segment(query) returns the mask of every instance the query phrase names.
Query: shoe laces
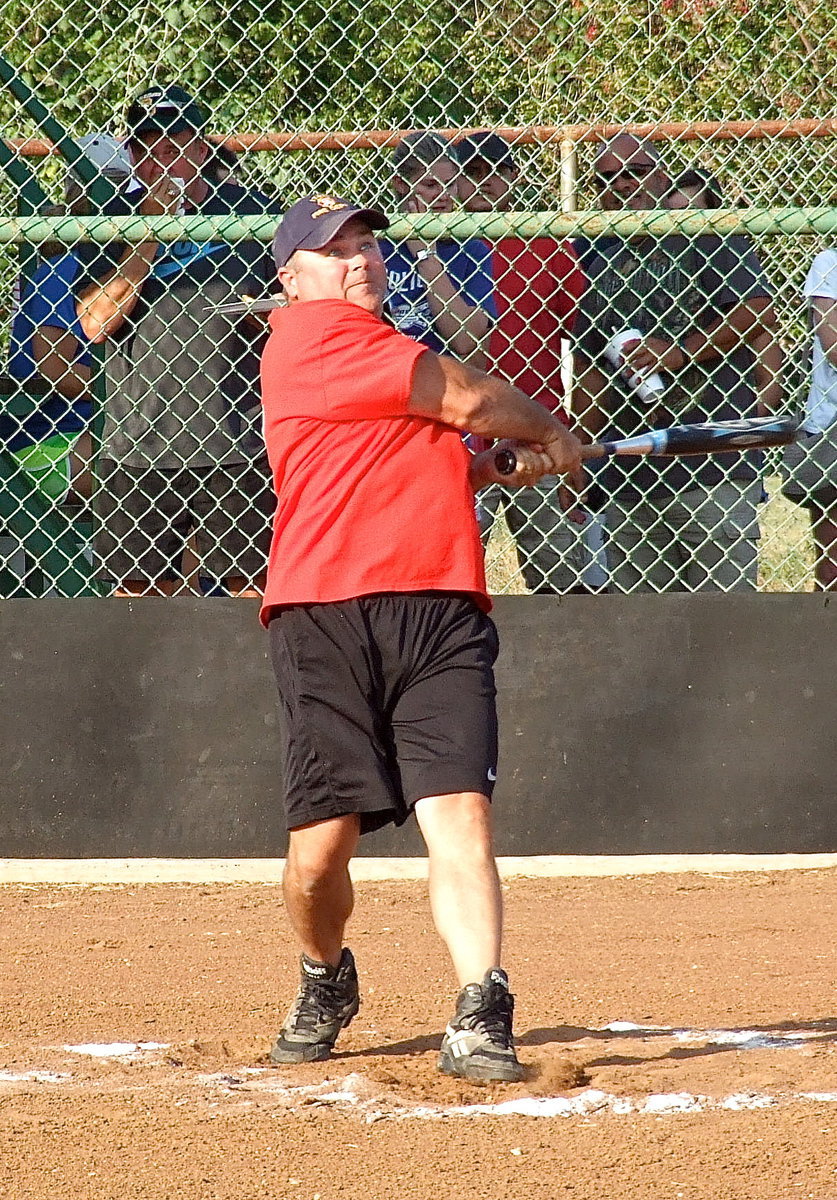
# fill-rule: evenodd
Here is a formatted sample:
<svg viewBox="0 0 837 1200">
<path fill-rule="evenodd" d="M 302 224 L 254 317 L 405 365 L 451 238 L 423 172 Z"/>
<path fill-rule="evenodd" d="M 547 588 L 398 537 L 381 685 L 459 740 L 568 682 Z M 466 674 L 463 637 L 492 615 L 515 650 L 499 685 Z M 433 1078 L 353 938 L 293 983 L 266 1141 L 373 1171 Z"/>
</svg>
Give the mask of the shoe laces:
<svg viewBox="0 0 837 1200">
<path fill-rule="evenodd" d="M 315 1031 L 323 1020 L 334 1020 L 336 1015 L 335 1010 L 346 998 L 344 994 L 345 990 L 340 981 L 334 980 L 318 980 L 308 977 L 304 981 L 298 998 L 294 1024 L 306 1030 Z"/>
<path fill-rule="evenodd" d="M 498 988 L 494 994 L 489 996 L 484 1006 L 466 1017 L 464 1023 L 486 1037 L 493 1043 L 508 1049 L 512 1044 L 511 1020 L 512 1016 L 512 1007 L 511 996 Z"/>
</svg>

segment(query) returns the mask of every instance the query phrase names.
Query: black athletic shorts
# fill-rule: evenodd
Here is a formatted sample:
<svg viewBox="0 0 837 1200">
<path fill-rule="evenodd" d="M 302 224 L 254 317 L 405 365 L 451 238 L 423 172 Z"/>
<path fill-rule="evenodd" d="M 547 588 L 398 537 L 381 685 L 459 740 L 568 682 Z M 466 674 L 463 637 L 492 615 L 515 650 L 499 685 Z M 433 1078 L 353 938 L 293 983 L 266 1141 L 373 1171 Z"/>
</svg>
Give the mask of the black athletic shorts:
<svg viewBox="0 0 837 1200">
<path fill-rule="evenodd" d="M 496 775 L 497 727 L 493 667 L 498 647 L 495 625 L 467 596 L 438 592 L 376 594 L 353 600 L 278 608 L 269 625 L 271 654 L 281 700 L 287 828 L 351 813 L 360 814 L 362 833 L 390 823 L 403 824 L 416 802 L 423 797 L 469 791 L 491 796 Z"/>
</svg>

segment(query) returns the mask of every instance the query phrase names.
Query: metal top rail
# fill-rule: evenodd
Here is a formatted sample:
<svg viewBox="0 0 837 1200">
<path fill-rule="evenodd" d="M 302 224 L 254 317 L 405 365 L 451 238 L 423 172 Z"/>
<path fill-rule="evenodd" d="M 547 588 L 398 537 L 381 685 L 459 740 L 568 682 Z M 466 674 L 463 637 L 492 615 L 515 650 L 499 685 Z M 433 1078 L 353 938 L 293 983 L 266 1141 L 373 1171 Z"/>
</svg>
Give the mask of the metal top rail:
<svg viewBox="0 0 837 1200">
<path fill-rule="evenodd" d="M 837 232 L 837 208 L 832 207 L 766 208 L 602 213 L 598 211 L 567 213 L 549 211 L 475 215 L 462 213 L 428 216 L 395 216 L 387 233 L 397 240 L 415 236 L 424 239 L 482 237 L 493 240 L 508 236 L 535 237 L 549 234 L 555 237 L 617 235 L 628 237 L 643 234 L 660 237 L 678 233 L 695 236 L 705 234 L 792 234 L 829 235 Z M 200 216 L 146 218 L 138 216 L 102 217 L 28 217 L 0 219 L 0 243 L 60 241 L 69 244 L 78 241 L 103 243 L 122 241 L 138 243 L 147 240 L 172 242 L 187 236 L 198 241 L 219 240 L 234 242 L 249 239 L 269 241 L 275 232 L 277 217 L 269 214 L 240 217 Z"/>
<path fill-rule="evenodd" d="M 628 132 L 654 141 L 743 140 L 837 137 L 837 119 L 822 118 L 789 120 L 733 120 L 713 122 L 654 122 L 623 124 L 578 124 L 498 127 L 493 130 L 508 141 L 523 144 L 559 144 L 564 141 L 579 142 L 603 141 L 619 133 Z M 390 148 L 415 129 L 398 130 L 274 132 L 263 134 L 212 135 L 209 140 L 238 152 L 251 151 L 278 151 Z M 28 157 L 41 157 L 59 152 L 57 146 L 48 140 L 28 138 L 10 138 L 6 143 L 19 154 Z M 477 126 L 434 130 L 442 136 L 455 140 L 484 127 Z"/>
</svg>

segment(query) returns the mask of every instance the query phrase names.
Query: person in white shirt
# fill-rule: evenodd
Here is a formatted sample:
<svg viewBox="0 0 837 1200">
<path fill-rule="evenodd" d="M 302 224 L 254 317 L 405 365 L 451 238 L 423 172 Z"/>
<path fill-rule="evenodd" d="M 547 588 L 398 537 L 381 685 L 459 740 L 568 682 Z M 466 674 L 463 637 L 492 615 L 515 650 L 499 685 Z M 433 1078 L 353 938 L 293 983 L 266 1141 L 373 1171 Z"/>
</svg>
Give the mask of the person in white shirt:
<svg viewBox="0 0 837 1200">
<path fill-rule="evenodd" d="M 815 577 L 817 591 L 837 590 L 837 249 L 827 249 L 816 256 L 805 280 L 804 289 L 812 332 L 810 361 L 811 375 L 800 439 L 797 444 L 786 448 L 784 494 L 809 509 L 816 552 Z"/>
</svg>

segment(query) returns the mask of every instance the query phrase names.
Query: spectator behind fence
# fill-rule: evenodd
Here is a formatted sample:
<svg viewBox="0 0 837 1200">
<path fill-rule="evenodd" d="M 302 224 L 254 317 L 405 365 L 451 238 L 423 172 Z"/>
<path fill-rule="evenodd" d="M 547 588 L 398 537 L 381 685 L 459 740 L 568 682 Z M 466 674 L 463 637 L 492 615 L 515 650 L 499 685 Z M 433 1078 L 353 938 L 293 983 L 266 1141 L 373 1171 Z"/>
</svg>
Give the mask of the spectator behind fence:
<svg viewBox="0 0 837 1200">
<path fill-rule="evenodd" d="M 757 326 L 749 343 L 754 355 L 753 371 L 758 401 L 758 415 L 766 415 L 779 409 L 782 402 L 782 372 L 784 356 L 780 342 L 774 330 L 762 330 Z M 691 168 L 676 178 L 664 200 L 664 205 L 671 210 L 680 210 L 690 208 L 715 210 L 725 206 L 721 185 L 713 175 Z"/>
<path fill-rule="evenodd" d="M 810 355 L 810 383 L 806 398 L 802 434 L 797 444 L 785 447 L 783 494 L 808 509 L 816 551 L 815 578 L 817 589 L 824 591 L 837 589 L 837 249 L 826 249 L 816 256 L 805 280 L 804 291 L 808 307 L 808 321 L 811 332 Z"/>
<path fill-rule="evenodd" d="M 497 313 L 492 296 L 491 253 L 485 242 L 473 238 L 460 242 L 444 237 L 431 244 L 413 237 L 402 243 L 381 242 L 388 273 L 388 307 L 396 328 L 438 353 L 446 352 L 480 370 L 486 369 L 488 333 Z M 403 214 L 454 213 L 458 196 L 458 165 L 450 143 L 433 133 L 410 134 L 397 144 L 393 157 L 393 187 Z"/>
<path fill-rule="evenodd" d="M 216 187 L 224 183 L 232 184 L 238 187 L 243 187 L 240 170 L 239 155 L 234 151 L 224 144 L 212 145 L 204 169 L 204 177 Z"/>
<path fill-rule="evenodd" d="M 569 421 L 563 402 L 562 339 L 570 336 L 584 282 L 572 245 L 547 236 L 526 241 L 518 237 L 504 237 L 491 246 L 493 292 L 499 318 L 488 339 L 490 366 L 568 425 Z M 537 593 L 587 592 L 591 586 L 581 582 L 591 560 L 583 541 L 585 517 L 577 508 L 569 515 L 570 495 L 555 476 L 544 476 L 535 487 L 511 490 L 493 488 L 478 495 L 478 514 L 484 539 L 496 514 L 502 510 L 516 542 L 522 574 L 527 587 Z M 460 194 L 465 210 L 477 213 L 511 209 L 520 172 L 508 142 L 491 131 L 480 131 L 462 138 L 454 148 L 461 167 Z"/>
<path fill-rule="evenodd" d="M 641 234 L 602 249 L 590 260 L 588 286 L 582 298 L 576 330 L 578 375 L 572 405 L 587 435 L 629 436 L 645 429 L 672 424 L 752 416 L 756 408 L 751 339 L 775 328 L 775 315 L 764 272 L 745 238 L 709 236 L 688 239 L 680 235 L 653 237 Z M 651 591 L 743 590 L 756 587 L 758 526 L 755 508 L 761 494 L 758 457 L 738 453 L 669 459 L 614 460 L 600 478 L 610 497 L 607 516 L 611 587 L 618 592 Z M 624 133 L 603 146 L 596 159 L 597 182 L 602 192 L 618 198 L 623 208 L 641 211 L 657 207 L 671 185 L 653 146 Z M 629 375 L 658 373 L 661 390 L 632 386 Z M 635 330 L 613 366 L 613 338 Z"/>
<path fill-rule="evenodd" d="M 153 240 L 119 248 L 118 259 L 107 277 L 80 288 L 77 309 L 84 333 L 94 342 L 107 342 L 105 420 L 98 489 L 93 501 L 99 520 L 96 543 L 102 573 L 127 594 L 171 594 L 179 584 L 177 570 L 187 538 L 194 533 L 204 575 L 223 580 L 232 594 L 248 594 L 263 581 L 273 505 L 261 436 L 258 377 L 262 330 L 250 317 L 234 318 L 213 311 L 213 306 L 242 294 L 258 295 L 267 289 L 273 273 L 268 247 L 252 239 L 231 245 L 216 239 L 200 244 L 187 239 L 164 245 Z M 139 212 L 146 216 L 189 214 L 240 216 L 260 214 L 275 207 L 264 195 L 204 176 L 211 149 L 204 135 L 207 112 L 180 87 L 152 87 L 131 103 L 126 119 L 139 185 Z"/>
<path fill-rule="evenodd" d="M 89 499 L 91 486 L 89 467 L 91 444 L 89 425 L 92 413 L 90 387 L 92 364 L 89 343 L 78 320 L 73 289 L 81 268 L 82 251 L 63 248 L 38 265 L 28 283 L 22 283 L 20 304 L 13 319 L 10 337 L 9 376 L 32 389 L 33 412 L 17 418 L 5 413 L 0 420 L 1 441 L 47 500 L 58 503 Z M 77 143 L 94 166 L 115 184 L 124 183 L 131 173 L 132 164 L 126 148 L 109 134 L 97 133 L 80 137 Z M 65 186 L 65 205 L 55 212 L 68 211 L 73 215 L 89 215 L 90 209 L 85 187 L 71 168 Z M 50 386 L 42 399 L 36 393 L 36 386 L 44 381 Z"/>
<path fill-rule="evenodd" d="M 659 169 L 659 156 L 653 143 L 649 140 L 641 140 L 625 135 L 621 135 L 629 140 L 625 143 L 628 159 L 626 163 L 610 161 L 601 162 L 601 151 L 596 155 L 593 176 L 598 206 L 605 212 L 618 212 L 632 207 L 630 194 L 625 194 L 623 181 L 620 177 L 620 168 L 628 165 L 633 178 L 649 177 L 651 189 L 655 192 L 653 207 L 660 203 L 664 192 L 663 188 L 657 189 L 655 172 Z M 574 239 L 574 247 L 585 274 L 597 254 L 620 244 L 620 238 L 612 233 L 605 233 L 590 237 L 582 236 Z"/>
</svg>

